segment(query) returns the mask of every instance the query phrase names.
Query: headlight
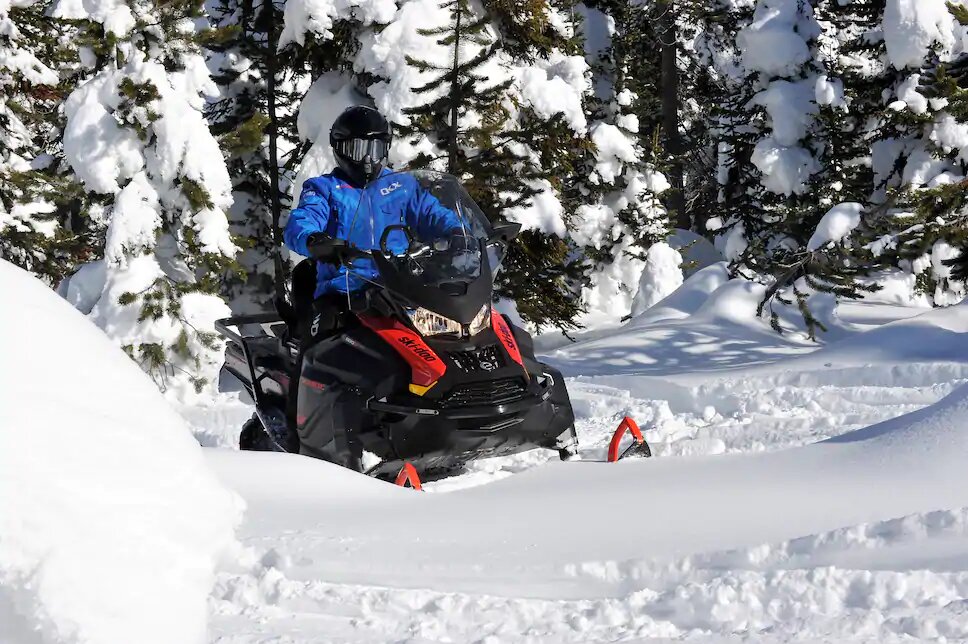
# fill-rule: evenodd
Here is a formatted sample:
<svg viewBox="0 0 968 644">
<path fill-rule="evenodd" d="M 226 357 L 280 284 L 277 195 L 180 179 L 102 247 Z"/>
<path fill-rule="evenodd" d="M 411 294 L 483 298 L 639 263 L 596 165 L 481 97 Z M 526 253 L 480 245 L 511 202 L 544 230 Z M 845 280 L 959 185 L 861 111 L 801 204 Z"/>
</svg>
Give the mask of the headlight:
<svg viewBox="0 0 968 644">
<path fill-rule="evenodd" d="M 423 308 L 407 310 L 411 322 L 418 332 L 424 336 L 453 335 L 462 337 L 464 329 L 461 324 L 456 321 Z M 471 337 L 490 327 L 491 319 L 490 320 L 491 305 L 486 303 L 467 327 L 467 332 Z"/>
<path fill-rule="evenodd" d="M 408 314 L 413 325 L 421 335 L 430 336 L 451 334 L 461 336 L 462 328 L 458 322 L 423 308 L 408 310 Z"/>
<path fill-rule="evenodd" d="M 469 325 L 468 331 L 470 336 L 476 335 L 491 326 L 491 306 L 490 303 L 485 304 Z"/>
</svg>

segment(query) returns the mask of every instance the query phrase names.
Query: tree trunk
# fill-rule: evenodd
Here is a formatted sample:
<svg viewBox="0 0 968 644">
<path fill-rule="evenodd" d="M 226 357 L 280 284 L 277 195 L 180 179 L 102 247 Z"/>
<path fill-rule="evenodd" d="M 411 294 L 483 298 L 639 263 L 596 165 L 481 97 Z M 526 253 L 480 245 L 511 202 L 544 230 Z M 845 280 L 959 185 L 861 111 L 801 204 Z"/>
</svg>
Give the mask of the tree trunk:
<svg viewBox="0 0 968 644">
<path fill-rule="evenodd" d="M 668 173 L 671 187 L 667 197 L 667 206 L 674 215 L 677 228 L 691 229 L 691 218 L 686 210 L 686 201 L 684 193 L 684 176 L 682 156 L 683 150 L 682 141 L 679 129 L 679 73 L 677 61 L 677 44 L 678 37 L 676 23 L 675 0 L 659 0 L 657 7 L 659 11 L 658 30 L 661 41 L 661 59 L 662 119 L 666 151 L 670 161 Z"/>
<path fill-rule="evenodd" d="M 286 273 L 282 255 L 283 237 L 280 225 L 281 215 L 281 200 L 280 177 L 278 162 L 278 120 L 276 106 L 277 38 L 275 13 L 273 0 L 267 0 L 265 6 L 266 18 L 265 23 L 267 38 L 266 74 L 267 108 L 269 123 L 267 128 L 268 140 L 268 166 L 271 217 L 272 223 L 274 278 L 275 293 L 277 298 L 283 298 L 285 294 Z"/>
<path fill-rule="evenodd" d="M 452 74 L 450 92 L 450 116 L 448 144 L 448 173 L 457 175 L 458 149 L 458 115 L 460 98 L 460 80 L 459 76 L 460 66 L 460 47 L 462 8 L 462 3 L 458 0 L 455 4 L 456 17 Z"/>
</svg>

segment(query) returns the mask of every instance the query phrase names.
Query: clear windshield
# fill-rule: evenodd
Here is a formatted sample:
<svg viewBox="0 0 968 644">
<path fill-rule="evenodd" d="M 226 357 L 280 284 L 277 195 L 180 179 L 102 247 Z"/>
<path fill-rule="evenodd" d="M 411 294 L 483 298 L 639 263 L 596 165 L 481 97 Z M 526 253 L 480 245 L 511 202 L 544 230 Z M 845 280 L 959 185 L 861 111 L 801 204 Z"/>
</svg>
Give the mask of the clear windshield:
<svg viewBox="0 0 968 644">
<path fill-rule="evenodd" d="M 477 279 L 481 273 L 482 249 L 486 249 L 491 227 L 487 219 L 456 178 L 450 175 L 429 171 L 405 171 L 384 175 L 370 183 L 364 190 L 350 230 L 349 242 L 360 250 L 377 252 L 411 283 L 445 289 L 450 284 Z M 362 257 L 349 262 L 346 279 L 381 284 L 381 275 L 373 257 Z"/>
</svg>

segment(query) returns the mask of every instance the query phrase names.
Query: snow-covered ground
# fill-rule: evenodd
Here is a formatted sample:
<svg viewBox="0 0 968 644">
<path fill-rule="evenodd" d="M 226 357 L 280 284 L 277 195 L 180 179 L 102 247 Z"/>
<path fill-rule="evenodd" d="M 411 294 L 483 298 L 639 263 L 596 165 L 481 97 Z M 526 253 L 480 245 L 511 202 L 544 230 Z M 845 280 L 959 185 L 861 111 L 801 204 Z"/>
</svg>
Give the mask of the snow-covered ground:
<svg viewBox="0 0 968 644">
<path fill-rule="evenodd" d="M 968 307 L 931 311 L 874 303 L 841 306 L 830 343 L 818 345 L 796 336 L 779 336 L 742 310 L 756 300 L 741 282 L 723 283 L 712 268 L 691 279 L 677 294 L 624 328 L 595 334 L 572 346 L 547 349 L 547 358 L 565 371 L 575 404 L 584 462 L 564 464 L 543 451 L 479 463 L 465 476 L 429 485 L 427 494 L 398 489 L 315 461 L 287 456 L 207 450 L 209 463 L 249 504 L 240 538 L 248 546 L 245 559 L 221 573 L 210 601 L 214 642 L 600 642 L 693 639 L 704 641 L 857 641 L 968 640 L 968 430 Z M 601 463 L 610 434 L 626 413 L 639 420 L 658 457 L 613 465 Z M 238 400 L 208 412 L 194 408 L 190 418 L 212 445 L 224 442 L 248 411 Z"/>
<path fill-rule="evenodd" d="M 184 423 L 141 370 L 92 323 L 48 287 L 24 271 L 0 259 L 0 289 L 17 307 L 0 318 L 0 644 L 92 643 L 195 644 L 206 640 L 206 601 L 217 562 L 238 550 L 232 534 L 242 515 L 242 501 L 217 481 Z"/>
<path fill-rule="evenodd" d="M 312 459 L 288 455 L 238 452 L 234 435 L 252 410 L 239 394 L 227 394 L 218 405 L 181 409 L 187 424 L 205 446 L 203 459 L 181 439 L 187 428 L 145 385 L 104 412 L 110 384 L 142 377 L 78 315 L 44 354 L 76 382 L 97 365 L 98 379 L 46 391 L 42 409 L 30 379 L 45 371 L 21 353 L 44 342 L 8 342 L 4 354 L 17 357 L 21 379 L 4 380 L 4 410 L 19 427 L 35 417 L 42 432 L 0 434 L 10 448 L 0 452 L 0 482 L 33 490 L 32 496 L 0 496 L 0 642 L 83 641 L 76 625 L 110 625 L 97 642 L 166 640 L 181 623 L 171 615 L 197 615 L 206 563 L 221 553 L 208 603 L 208 641 L 226 643 L 380 642 L 851 641 L 968 641 L 968 351 L 968 305 L 932 311 L 878 303 L 855 303 L 824 313 L 832 334 L 820 346 L 795 333 L 780 336 L 748 315 L 757 293 L 743 282 L 726 282 L 712 265 L 692 276 L 680 290 L 624 327 L 586 334 L 574 345 L 542 337 L 543 352 L 566 373 L 578 416 L 583 462 L 561 463 L 544 451 L 477 463 L 468 474 L 428 486 L 427 494 L 397 488 Z M 601 463 L 611 432 L 626 413 L 638 420 L 657 453 L 656 459 Z M 17 290 L 31 314 L 5 338 L 55 333 L 43 321 L 53 306 L 39 288 Z M 170 608 L 147 639 L 136 628 L 147 574 L 165 582 L 151 592 Z M 245 515 L 236 535 L 242 547 L 200 543 L 206 533 L 221 535 L 239 505 L 210 481 L 211 472 L 246 501 Z M 194 480 L 205 493 L 175 508 L 168 505 Z M 176 477 L 146 475 L 175 458 L 186 461 Z M 141 535 L 144 548 L 125 549 L 142 524 L 159 526 Z M 194 558 L 194 571 L 174 564 Z"/>
</svg>

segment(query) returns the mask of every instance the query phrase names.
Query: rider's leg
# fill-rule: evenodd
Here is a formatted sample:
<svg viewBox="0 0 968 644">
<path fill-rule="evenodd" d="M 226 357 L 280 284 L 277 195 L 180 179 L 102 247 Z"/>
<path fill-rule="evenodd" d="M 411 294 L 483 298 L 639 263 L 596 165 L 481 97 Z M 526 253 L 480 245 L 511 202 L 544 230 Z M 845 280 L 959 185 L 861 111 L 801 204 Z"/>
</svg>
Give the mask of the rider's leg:
<svg viewBox="0 0 968 644">
<path fill-rule="evenodd" d="M 339 330 L 342 314 L 346 308 L 346 296 L 341 294 L 325 295 L 315 300 L 309 299 L 308 303 L 304 301 L 296 303 L 296 287 L 294 274 L 294 309 L 302 315 L 298 320 L 300 348 L 291 376 L 287 406 L 287 419 L 289 430 L 289 443 L 290 451 L 298 451 L 299 444 L 297 430 L 298 395 L 304 354 L 316 344 Z"/>
</svg>

